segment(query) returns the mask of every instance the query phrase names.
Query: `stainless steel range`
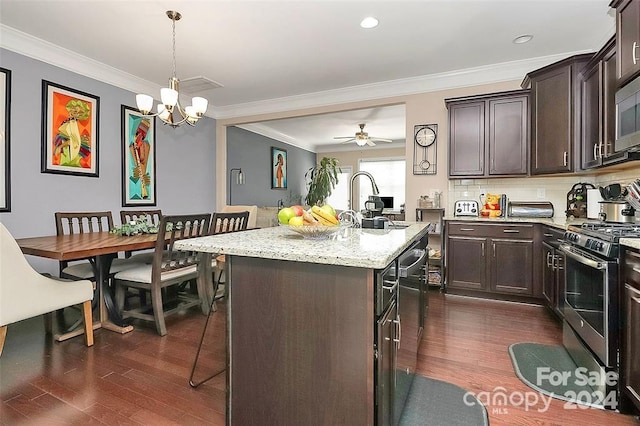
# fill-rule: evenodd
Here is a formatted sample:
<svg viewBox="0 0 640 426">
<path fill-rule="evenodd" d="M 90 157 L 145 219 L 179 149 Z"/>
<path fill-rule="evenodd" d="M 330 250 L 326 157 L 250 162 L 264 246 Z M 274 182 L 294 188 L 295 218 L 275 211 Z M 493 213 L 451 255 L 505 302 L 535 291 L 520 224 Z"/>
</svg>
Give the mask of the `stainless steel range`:
<svg viewBox="0 0 640 426">
<path fill-rule="evenodd" d="M 619 299 L 620 237 L 640 237 L 640 224 L 627 224 L 596 222 L 588 222 L 579 227 L 569 225 L 559 249 L 565 255 L 564 264 L 566 287 L 565 291 L 563 343 L 578 366 L 594 371 L 604 377 L 609 373 L 618 371 L 619 330 L 618 307 Z M 617 385 L 602 383 L 596 390 L 602 391 L 605 395 L 612 391 L 617 392 Z"/>
</svg>

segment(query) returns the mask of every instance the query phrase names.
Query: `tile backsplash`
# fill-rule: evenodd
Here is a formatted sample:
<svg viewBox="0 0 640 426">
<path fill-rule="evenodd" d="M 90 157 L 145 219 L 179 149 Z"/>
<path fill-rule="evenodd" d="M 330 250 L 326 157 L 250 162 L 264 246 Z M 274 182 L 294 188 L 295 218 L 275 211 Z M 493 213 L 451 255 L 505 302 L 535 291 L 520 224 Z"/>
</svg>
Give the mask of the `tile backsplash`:
<svg viewBox="0 0 640 426">
<path fill-rule="evenodd" d="M 636 179 L 640 178 L 640 168 L 635 168 L 622 171 L 617 171 L 600 175 L 578 175 L 554 177 L 501 178 L 495 179 L 461 179 L 449 180 L 448 184 L 447 211 L 453 212 L 453 205 L 456 200 L 469 199 L 477 200 L 481 206 L 485 199 L 480 195 L 488 193 L 506 194 L 509 201 L 550 201 L 554 207 L 554 218 L 566 218 L 566 202 L 567 194 L 575 183 L 591 183 L 597 187 L 613 183 L 627 184 Z"/>
</svg>

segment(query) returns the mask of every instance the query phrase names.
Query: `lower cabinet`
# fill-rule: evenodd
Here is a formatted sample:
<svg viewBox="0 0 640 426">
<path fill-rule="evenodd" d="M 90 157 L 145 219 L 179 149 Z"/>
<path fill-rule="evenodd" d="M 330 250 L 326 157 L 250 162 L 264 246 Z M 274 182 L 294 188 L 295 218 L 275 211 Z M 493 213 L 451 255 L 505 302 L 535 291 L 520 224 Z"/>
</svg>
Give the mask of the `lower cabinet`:
<svg viewBox="0 0 640 426">
<path fill-rule="evenodd" d="M 474 222 L 451 222 L 447 227 L 448 272 L 447 289 L 452 290 L 467 290 L 500 295 L 516 295 L 540 297 L 539 285 L 534 285 L 539 277 L 535 266 L 534 224 L 493 224 Z"/>
<path fill-rule="evenodd" d="M 558 239 L 562 238 L 563 231 L 549 227 L 543 227 L 542 255 L 542 294 L 548 307 L 557 315 L 563 319 L 564 295 L 565 286 L 564 275 L 564 255 L 557 249 L 558 245 Z"/>
<path fill-rule="evenodd" d="M 377 366 L 377 384 L 376 389 L 377 413 L 377 425 L 381 426 L 394 425 L 394 397 L 396 381 L 397 348 L 398 336 L 397 329 L 398 317 L 397 306 L 394 300 L 377 323 L 377 350 L 375 355 Z"/>
<path fill-rule="evenodd" d="M 640 252 L 634 251 L 626 251 L 624 265 L 624 294 L 622 318 L 622 342 L 621 359 L 622 381 L 621 388 L 623 393 L 622 408 L 631 412 L 630 408 L 635 408 L 636 412 L 640 410 L 640 327 L 637 326 L 640 322 Z"/>
</svg>

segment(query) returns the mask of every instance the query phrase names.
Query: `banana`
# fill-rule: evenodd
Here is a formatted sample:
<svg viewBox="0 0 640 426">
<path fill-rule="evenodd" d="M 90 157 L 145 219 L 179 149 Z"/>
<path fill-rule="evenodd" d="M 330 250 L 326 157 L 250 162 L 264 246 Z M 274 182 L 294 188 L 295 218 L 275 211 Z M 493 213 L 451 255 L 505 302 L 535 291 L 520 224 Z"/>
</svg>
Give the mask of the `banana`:
<svg viewBox="0 0 640 426">
<path fill-rule="evenodd" d="M 310 213 L 304 210 L 303 215 L 304 224 L 310 226 L 314 226 L 322 224 Z"/>
<path fill-rule="evenodd" d="M 339 221 L 333 216 L 323 210 L 317 206 L 312 206 L 311 211 L 312 215 L 317 219 L 324 225 L 331 226 L 335 226 L 339 224 Z"/>
</svg>

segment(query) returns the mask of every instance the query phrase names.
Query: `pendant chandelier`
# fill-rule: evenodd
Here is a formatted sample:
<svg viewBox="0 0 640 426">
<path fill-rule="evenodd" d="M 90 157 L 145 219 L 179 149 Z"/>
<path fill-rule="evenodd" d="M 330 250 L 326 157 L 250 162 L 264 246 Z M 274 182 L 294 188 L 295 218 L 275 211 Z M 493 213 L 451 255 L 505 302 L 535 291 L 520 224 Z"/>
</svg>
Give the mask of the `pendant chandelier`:
<svg viewBox="0 0 640 426">
<path fill-rule="evenodd" d="M 166 14 L 172 22 L 173 38 L 173 61 L 172 76 L 169 80 L 168 88 L 161 88 L 161 103 L 157 105 L 157 113 L 152 114 L 154 98 L 145 94 L 136 94 L 136 100 L 137 108 L 145 117 L 153 117 L 158 116 L 164 123 L 176 128 L 185 122 L 190 125 L 194 126 L 207 110 L 208 103 L 207 99 L 200 97 L 192 97 L 192 105 L 183 108 L 180 104 L 179 99 L 179 81 L 176 75 L 176 59 L 175 36 L 175 22 L 181 19 L 181 13 L 174 11 L 167 11 Z"/>
</svg>

